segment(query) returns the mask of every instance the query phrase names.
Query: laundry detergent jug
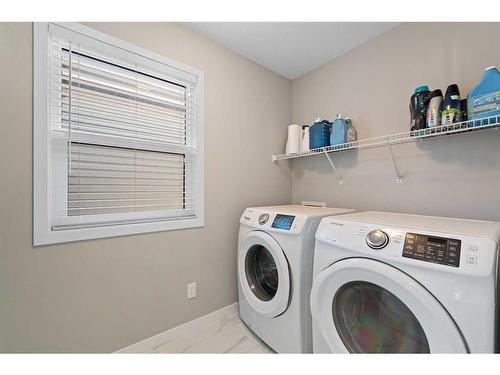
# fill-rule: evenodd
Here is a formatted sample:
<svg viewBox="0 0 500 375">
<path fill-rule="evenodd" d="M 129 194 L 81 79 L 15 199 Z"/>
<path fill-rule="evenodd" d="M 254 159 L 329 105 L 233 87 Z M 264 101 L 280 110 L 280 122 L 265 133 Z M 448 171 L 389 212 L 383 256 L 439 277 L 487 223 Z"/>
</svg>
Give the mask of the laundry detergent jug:
<svg viewBox="0 0 500 375">
<path fill-rule="evenodd" d="M 332 123 L 332 127 L 330 135 L 330 145 L 336 145 L 349 142 L 356 140 L 356 134 L 355 130 L 352 125 L 351 119 L 343 119 L 341 114 L 337 114 L 336 120 Z"/>
<path fill-rule="evenodd" d="M 481 118 L 486 118 L 494 116 L 500 116 L 500 72 L 493 66 L 486 68 L 480 83 L 471 90 L 468 95 L 468 119 L 473 120 Z"/>
<path fill-rule="evenodd" d="M 326 147 L 330 145 L 330 132 L 331 124 L 329 121 L 318 118 L 315 122 L 309 129 L 309 141 L 310 149 L 320 148 L 322 147 Z"/>
</svg>

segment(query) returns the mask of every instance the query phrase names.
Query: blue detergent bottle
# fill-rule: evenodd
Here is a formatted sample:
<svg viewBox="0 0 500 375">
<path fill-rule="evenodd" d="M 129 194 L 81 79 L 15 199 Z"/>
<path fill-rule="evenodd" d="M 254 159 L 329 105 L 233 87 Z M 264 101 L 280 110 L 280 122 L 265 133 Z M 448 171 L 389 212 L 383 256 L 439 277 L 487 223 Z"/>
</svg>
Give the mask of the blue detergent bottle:
<svg viewBox="0 0 500 375">
<path fill-rule="evenodd" d="M 309 141 L 310 149 L 320 148 L 322 147 L 326 147 L 330 145 L 330 133 L 331 123 L 326 120 L 321 120 L 319 117 L 309 129 Z"/>
<path fill-rule="evenodd" d="M 500 116 L 500 73 L 494 65 L 490 67 L 486 68 L 480 83 L 471 90 L 468 95 L 468 119 L 473 120 L 495 116 Z M 492 120 L 485 120 L 480 123 L 474 123 L 474 125 L 481 125 L 496 122 L 493 118 Z"/>
<path fill-rule="evenodd" d="M 342 118 L 341 114 L 337 114 L 335 121 L 333 121 L 332 126 L 330 137 L 330 145 L 336 145 L 341 144 L 346 142 L 346 137 L 348 125 L 346 121 Z"/>
<path fill-rule="evenodd" d="M 350 142 L 356 141 L 357 136 L 354 127 L 352 126 L 352 122 L 349 118 L 344 119 L 341 114 L 337 114 L 337 119 L 333 122 L 330 137 L 330 145 L 337 145 Z"/>
</svg>

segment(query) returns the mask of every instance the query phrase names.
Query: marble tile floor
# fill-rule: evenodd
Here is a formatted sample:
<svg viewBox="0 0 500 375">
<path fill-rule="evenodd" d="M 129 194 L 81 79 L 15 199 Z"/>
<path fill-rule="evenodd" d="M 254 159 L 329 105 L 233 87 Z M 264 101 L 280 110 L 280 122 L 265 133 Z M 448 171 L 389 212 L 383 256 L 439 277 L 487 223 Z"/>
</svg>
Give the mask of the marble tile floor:
<svg viewBox="0 0 500 375">
<path fill-rule="evenodd" d="M 238 307 L 236 303 L 197 319 L 130 346 L 119 351 L 119 353 L 209 353 L 213 354 L 220 353 L 245 353 L 264 354 L 275 353 L 265 344 L 240 320 Z"/>
</svg>

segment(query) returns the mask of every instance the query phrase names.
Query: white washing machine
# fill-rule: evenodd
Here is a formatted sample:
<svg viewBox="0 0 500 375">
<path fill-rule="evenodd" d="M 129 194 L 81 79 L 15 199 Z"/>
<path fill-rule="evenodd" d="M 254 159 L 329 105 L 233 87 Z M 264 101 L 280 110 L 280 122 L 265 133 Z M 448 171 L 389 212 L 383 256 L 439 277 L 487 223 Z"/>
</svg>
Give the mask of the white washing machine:
<svg viewBox="0 0 500 375">
<path fill-rule="evenodd" d="M 332 208 L 325 208 L 291 205 L 281 206 L 247 208 L 241 217 L 238 250 L 238 288 L 240 315 L 243 322 L 270 347 L 279 353 L 299 353 L 312 351 L 311 324 L 309 305 L 309 297 L 312 280 L 313 253 L 316 230 L 321 219 L 326 216 L 352 212 L 352 210 Z"/>
<path fill-rule="evenodd" d="M 313 323 L 313 352 L 326 353 L 368 352 L 383 353 L 493 353 L 497 347 L 496 340 L 498 249 L 500 234 L 500 224 L 493 222 L 375 212 L 364 212 L 323 219 L 317 231 L 314 261 L 314 279 L 311 294 L 311 307 Z"/>
</svg>

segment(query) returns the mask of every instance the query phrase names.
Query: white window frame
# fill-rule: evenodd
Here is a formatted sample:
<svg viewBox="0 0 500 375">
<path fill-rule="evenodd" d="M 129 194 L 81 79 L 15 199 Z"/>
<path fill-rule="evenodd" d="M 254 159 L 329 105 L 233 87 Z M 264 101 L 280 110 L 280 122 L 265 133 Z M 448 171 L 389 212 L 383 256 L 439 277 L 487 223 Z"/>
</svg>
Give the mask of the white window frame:
<svg viewBox="0 0 500 375">
<path fill-rule="evenodd" d="M 153 52 L 136 46 L 77 23 L 34 23 L 33 32 L 33 145 L 33 246 L 75 241 L 179 229 L 204 227 L 204 163 L 203 112 L 204 75 L 202 71 L 182 64 Z M 193 192 L 196 214 L 194 218 L 175 218 L 171 220 L 154 221 L 154 213 L 151 217 L 151 221 L 94 227 L 84 227 L 76 229 L 52 230 L 51 215 L 52 188 L 51 131 L 49 104 L 48 65 L 49 25 L 57 25 L 59 35 L 67 31 L 73 40 L 76 34 L 81 34 L 89 48 L 89 38 L 96 41 L 95 49 L 102 49 L 102 42 L 121 49 L 129 59 L 132 52 L 141 65 L 169 74 L 180 79 L 187 77 L 196 77 L 195 93 L 197 100 L 196 116 L 194 129 L 196 133 L 195 160 L 195 170 Z M 117 57 L 115 48 L 112 54 Z"/>
</svg>

